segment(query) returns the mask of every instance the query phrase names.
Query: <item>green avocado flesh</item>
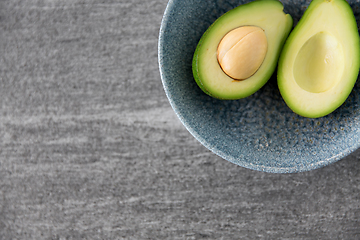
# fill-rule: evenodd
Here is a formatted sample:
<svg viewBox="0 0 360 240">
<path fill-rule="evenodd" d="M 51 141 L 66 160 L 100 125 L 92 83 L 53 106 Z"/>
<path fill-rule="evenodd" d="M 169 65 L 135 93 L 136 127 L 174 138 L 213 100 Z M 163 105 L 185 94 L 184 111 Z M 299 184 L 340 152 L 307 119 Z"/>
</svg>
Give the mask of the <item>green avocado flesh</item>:
<svg viewBox="0 0 360 240">
<path fill-rule="evenodd" d="M 247 97 L 259 90 L 269 79 L 272 75 L 277 65 L 278 58 L 283 45 L 293 25 L 293 21 L 291 16 L 283 12 L 283 4 L 276 0 L 258 0 L 240 6 L 229 11 L 216 20 L 207 30 L 203 35 L 198 44 L 194 54 L 192 66 L 194 78 L 200 88 L 207 94 L 218 99 L 233 100 Z M 236 80 L 225 74 L 218 62 L 217 57 L 217 49 L 220 42 L 225 35 L 232 30 L 242 26 L 255 26 L 261 28 L 265 33 L 267 41 L 267 51 L 263 62 L 254 74 L 243 80 Z"/>
<path fill-rule="evenodd" d="M 348 3 L 344 0 L 313 0 L 298 23 L 289 36 L 285 44 L 280 57 L 278 67 L 278 86 L 281 94 L 284 100 L 291 110 L 300 115 L 305 117 L 314 118 L 322 117 L 332 112 L 342 105 L 351 92 L 357 79 L 360 61 L 359 38 L 357 24 L 353 13 Z"/>
</svg>

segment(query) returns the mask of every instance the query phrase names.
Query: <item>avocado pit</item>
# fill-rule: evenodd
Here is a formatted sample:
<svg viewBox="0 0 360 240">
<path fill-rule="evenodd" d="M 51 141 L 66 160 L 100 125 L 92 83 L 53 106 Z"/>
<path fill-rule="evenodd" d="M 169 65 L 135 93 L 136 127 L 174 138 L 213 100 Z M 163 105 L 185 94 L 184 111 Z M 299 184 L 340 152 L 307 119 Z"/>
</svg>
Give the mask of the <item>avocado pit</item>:
<svg viewBox="0 0 360 240">
<path fill-rule="evenodd" d="M 224 73 L 236 80 L 244 80 L 255 74 L 262 64 L 265 58 L 267 51 L 267 40 L 265 32 L 262 28 L 255 26 L 242 26 L 232 30 L 225 35 L 220 42 L 217 49 L 217 59 L 220 66 Z"/>
</svg>

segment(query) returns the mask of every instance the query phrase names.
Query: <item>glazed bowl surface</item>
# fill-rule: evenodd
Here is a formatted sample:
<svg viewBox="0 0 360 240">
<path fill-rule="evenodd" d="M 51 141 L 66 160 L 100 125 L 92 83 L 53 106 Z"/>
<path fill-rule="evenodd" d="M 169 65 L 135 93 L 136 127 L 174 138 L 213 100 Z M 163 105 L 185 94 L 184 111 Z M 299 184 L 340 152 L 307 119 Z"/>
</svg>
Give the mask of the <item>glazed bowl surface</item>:
<svg viewBox="0 0 360 240">
<path fill-rule="evenodd" d="M 292 112 L 286 105 L 279 92 L 276 81 L 276 71 L 266 85 L 257 92 L 249 97 L 238 100 L 219 100 L 206 95 L 197 85 L 192 74 L 192 60 L 195 49 L 199 40 L 208 27 L 219 17 L 226 12 L 242 4 L 249 2 L 245 0 L 215 0 L 211 1 L 191 0 L 170 0 L 165 11 L 161 25 L 158 46 L 158 51 L 160 74 L 165 92 L 174 111 L 187 130 L 202 144 L 214 153 L 226 160 L 243 167 L 255 170 L 274 173 L 292 173 L 313 170 L 335 162 L 343 158 L 360 147 L 360 81 L 358 80 L 352 92 L 344 104 L 331 114 L 321 118 L 314 119 L 302 117 Z M 283 1 L 284 11 L 292 16 L 296 25 L 310 1 L 300 1 Z M 349 1 L 359 25 L 359 4 L 355 1 Z"/>
</svg>

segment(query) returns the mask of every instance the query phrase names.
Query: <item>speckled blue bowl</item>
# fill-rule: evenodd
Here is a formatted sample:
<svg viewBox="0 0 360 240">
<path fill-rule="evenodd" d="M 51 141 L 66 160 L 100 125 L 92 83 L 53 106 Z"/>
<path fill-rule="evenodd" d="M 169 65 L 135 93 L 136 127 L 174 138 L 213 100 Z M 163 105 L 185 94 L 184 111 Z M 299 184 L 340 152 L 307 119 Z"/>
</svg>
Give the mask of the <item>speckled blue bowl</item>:
<svg viewBox="0 0 360 240">
<path fill-rule="evenodd" d="M 298 116 L 288 108 L 281 97 L 277 87 L 275 74 L 263 88 L 253 95 L 244 99 L 233 101 L 218 100 L 210 97 L 202 92 L 193 79 L 192 70 L 192 57 L 199 39 L 208 27 L 219 17 L 224 13 L 235 7 L 249 1 L 233 0 L 214 0 L 210 1 L 196 0 L 170 0 L 166 9 L 161 26 L 158 49 L 160 70 L 163 86 L 170 103 L 180 120 L 192 135 L 206 147 L 216 154 L 233 163 L 254 170 L 276 173 L 292 173 L 313 170 L 337 161 L 349 154 L 360 147 L 360 80 L 356 85 L 348 99 L 341 107 L 331 114 L 325 117 L 317 119 L 309 119 Z M 290 1 L 283 0 L 285 12 L 290 13 L 294 20 L 295 26 L 310 2 L 301 0 Z M 351 0 L 350 3 L 359 24 L 359 3 Z"/>
</svg>

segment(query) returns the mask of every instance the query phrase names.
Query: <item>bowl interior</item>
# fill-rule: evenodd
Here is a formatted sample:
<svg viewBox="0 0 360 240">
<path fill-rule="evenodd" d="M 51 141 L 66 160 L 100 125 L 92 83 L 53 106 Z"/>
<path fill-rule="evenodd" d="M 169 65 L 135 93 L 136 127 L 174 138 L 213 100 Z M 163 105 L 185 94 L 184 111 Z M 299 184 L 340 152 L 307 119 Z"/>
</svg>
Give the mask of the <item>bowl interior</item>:
<svg viewBox="0 0 360 240">
<path fill-rule="evenodd" d="M 159 39 L 159 63 L 161 76 L 164 88 L 171 105 L 181 121 L 193 136 L 214 153 L 235 164 L 255 170 L 278 173 L 307 171 L 321 167 L 341 159 L 359 147 L 360 85 L 358 80 L 348 99 L 341 107 L 331 114 L 325 117 L 317 119 L 304 118 L 292 112 L 286 105 L 279 93 L 276 82 L 276 72 L 265 86 L 252 96 L 241 100 L 225 101 L 212 98 L 202 92 L 193 79 L 192 70 L 192 59 L 197 43 L 204 32 L 216 19 L 229 10 L 250 1 L 228 0 L 201 1 L 197 0 L 170 0 L 162 21 Z M 295 26 L 308 5 L 310 1 L 282 1 L 284 5 L 284 11 L 293 17 Z M 352 7 L 358 23 L 359 17 L 358 3 L 350 1 Z"/>
</svg>

